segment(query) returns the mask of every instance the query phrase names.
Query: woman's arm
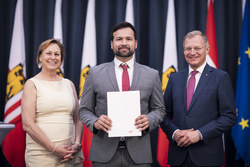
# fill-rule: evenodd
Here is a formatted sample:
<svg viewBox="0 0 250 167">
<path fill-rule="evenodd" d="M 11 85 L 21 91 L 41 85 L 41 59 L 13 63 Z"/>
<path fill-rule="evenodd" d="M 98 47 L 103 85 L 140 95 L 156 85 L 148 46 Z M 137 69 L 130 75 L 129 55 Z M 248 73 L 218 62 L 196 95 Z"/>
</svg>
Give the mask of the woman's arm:
<svg viewBox="0 0 250 167">
<path fill-rule="evenodd" d="M 75 125 L 75 144 L 73 145 L 77 145 L 77 148 L 75 149 L 79 150 L 81 148 L 81 144 L 82 136 L 83 126 L 80 120 L 79 119 L 78 115 L 79 109 L 79 102 L 77 96 L 77 95 L 74 84 L 71 82 L 70 81 L 71 85 L 73 91 L 75 102 L 76 103 L 75 110 L 73 114 L 73 118 Z"/>
</svg>

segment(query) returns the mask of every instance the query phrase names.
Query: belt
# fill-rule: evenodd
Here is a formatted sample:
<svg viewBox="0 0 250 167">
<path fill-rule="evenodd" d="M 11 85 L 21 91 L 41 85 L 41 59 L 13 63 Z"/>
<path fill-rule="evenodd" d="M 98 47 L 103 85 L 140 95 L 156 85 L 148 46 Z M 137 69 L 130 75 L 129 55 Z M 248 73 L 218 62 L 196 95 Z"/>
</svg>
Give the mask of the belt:
<svg viewBox="0 0 250 167">
<path fill-rule="evenodd" d="M 123 149 L 126 148 L 126 142 L 124 141 L 119 141 L 118 146 L 119 149 Z"/>
</svg>

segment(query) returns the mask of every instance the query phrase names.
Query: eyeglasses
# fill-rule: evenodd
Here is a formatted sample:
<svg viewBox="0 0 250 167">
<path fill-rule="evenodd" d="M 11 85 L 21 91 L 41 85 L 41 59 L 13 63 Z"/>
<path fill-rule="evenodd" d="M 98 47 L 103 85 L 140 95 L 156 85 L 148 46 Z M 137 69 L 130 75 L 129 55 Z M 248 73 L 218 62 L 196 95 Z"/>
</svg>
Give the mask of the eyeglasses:
<svg viewBox="0 0 250 167">
<path fill-rule="evenodd" d="M 193 48 L 196 52 L 202 51 L 200 50 L 206 47 L 205 46 L 203 47 L 198 47 L 190 48 L 192 47 L 184 48 L 184 51 L 189 52 L 191 52 Z"/>
</svg>

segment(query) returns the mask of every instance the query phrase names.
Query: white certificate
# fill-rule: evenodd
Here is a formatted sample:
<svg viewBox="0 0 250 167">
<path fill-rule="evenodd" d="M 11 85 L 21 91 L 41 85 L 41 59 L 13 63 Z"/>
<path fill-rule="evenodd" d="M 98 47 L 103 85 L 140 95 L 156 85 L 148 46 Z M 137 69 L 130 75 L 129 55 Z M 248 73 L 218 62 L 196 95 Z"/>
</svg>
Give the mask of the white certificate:
<svg viewBox="0 0 250 167">
<path fill-rule="evenodd" d="M 123 92 L 107 92 L 107 103 L 108 115 L 112 121 L 112 125 L 111 129 L 108 134 L 109 137 L 117 137 L 136 136 L 141 136 L 141 131 L 135 128 L 137 127 L 133 124 L 135 124 L 135 120 L 140 114 L 141 116 L 140 101 L 140 91 L 125 91 Z"/>
</svg>

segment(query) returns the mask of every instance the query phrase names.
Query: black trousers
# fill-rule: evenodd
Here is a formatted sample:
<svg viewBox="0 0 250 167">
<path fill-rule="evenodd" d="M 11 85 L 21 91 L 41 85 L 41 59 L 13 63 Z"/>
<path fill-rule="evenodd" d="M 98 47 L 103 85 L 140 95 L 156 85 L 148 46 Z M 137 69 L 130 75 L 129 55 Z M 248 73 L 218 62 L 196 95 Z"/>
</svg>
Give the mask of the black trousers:
<svg viewBox="0 0 250 167">
<path fill-rule="evenodd" d="M 118 146 L 117 150 L 116 150 L 115 154 L 112 159 L 108 162 L 106 163 L 92 162 L 92 166 L 95 167 L 151 167 L 151 164 L 138 164 L 134 163 L 134 162 L 131 158 L 127 149 L 126 146 Z"/>
<path fill-rule="evenodd" d="M 195 164 L 191 159 L 189 155 L 188 153 L 184 161 L 180 166 L 170 165 L 172 167 L 222 167 L 220 166 L 200 166 Z"/>
</svg>

